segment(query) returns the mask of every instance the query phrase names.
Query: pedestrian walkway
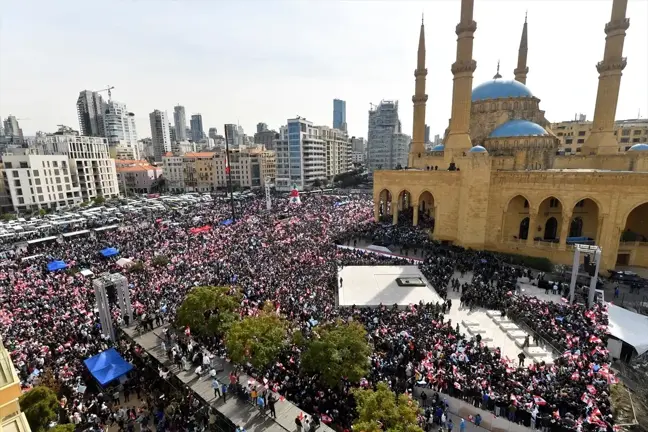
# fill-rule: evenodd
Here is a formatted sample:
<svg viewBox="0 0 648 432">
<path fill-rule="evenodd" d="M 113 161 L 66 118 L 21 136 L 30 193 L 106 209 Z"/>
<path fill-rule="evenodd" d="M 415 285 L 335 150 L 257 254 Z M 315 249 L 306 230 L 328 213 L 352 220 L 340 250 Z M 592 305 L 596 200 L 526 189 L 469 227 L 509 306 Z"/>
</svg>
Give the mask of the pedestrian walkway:
<svg viewBox="0 0 648 432">
<path fill-rule="evenodd" d="M 161 335 L 166 325 L 136 337 L 134 328 L 125 328 L 124 331 L 130 336 L 150 355 L 156 359 L 175 375 L 188 387 L 236 425 L 244 427 L 248 432 L 262 431 L 267 432 L 291 432 L 296 429 L 295 420 L 302 412 L 305 417 L 311 418 L 296 406 L 272 392 L 277 400 L 275 405 L 276 419 L 272 419 L 269 415 L 262 416 L 257 408 L 248 403 L 243 402 L 236 396 L 227 397 L 226 403 L 220 398 L 215 397 L 209 375 L 197 377 L 193 369 L 186 371 L 181 370 L 169 360 L 166 354 L 161 347 Z M 221 383 L 229 383 L 229 374 L 233 369 L 231 364 L 223 361 L 222 371 L 216 376 Z M 241 373 L 239 382 L 244 385 L 257 382 L 253 378 Z M 331 428 L 322 423 L 318 430 L 324 432 L 334 432 Z"/>
</svg>

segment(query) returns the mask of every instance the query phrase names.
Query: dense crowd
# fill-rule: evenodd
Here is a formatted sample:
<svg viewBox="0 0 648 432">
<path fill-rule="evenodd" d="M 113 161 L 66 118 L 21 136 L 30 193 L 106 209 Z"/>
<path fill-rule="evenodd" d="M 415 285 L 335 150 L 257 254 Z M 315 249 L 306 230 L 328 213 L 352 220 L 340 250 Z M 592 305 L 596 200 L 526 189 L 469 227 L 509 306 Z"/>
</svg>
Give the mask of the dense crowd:
<svg viewBox="0 0 648 432">
<path fill-rule="evenodd" d="M 286 198 L 274 200 L 274 211 L 266 212 L 263 200 L 255 199 L 238 203 L 236 224 L 219 226 L 219 222 L 230 217 L 228 207 L 220 205 L 168 211 L 164 216 L 140 215 L 114 231 L 98 232 L 89 237 L 30 247 L 29 254 L 44 254 L 40 260 L 22 261 L 19 256 L 5 258 L 0 265 L 0 333 L 26 386 L 37 380 L 35 371 L 51 369 L 56 378 L 72 389 L 86 376 L 82 360 L 107 348 L 111 343 L 101 336 L 90 278 L 75 272 L 87 268 L 95 274 L 124 271 L 113 258 L 103 258 L 98 252 L 105 247 L 116 247 L 122 256 L 143 263 L 143 271 L 127 273 L 136 315 L 170 320 L 192 286 L 237 284 L 242 289 L 241 316 L 250 314 L 270 300 L 294 327 L 310 337 L 314 323 L 324 323 L 339 318 L 358 320 L 365 325 L 373 348 L 370 373 L 361 383 L 368 387 L 383 379 L 397 392 L 411 392 L 415 386 L 436 389 L 530 426 L 532 422 L 553 430 L 610 430 L 612 426 L 608 395 L 610 374 L 605 344 L 607 319 L 604 308 L 547 303 L 537 299 L 522 301 L 515 293 L 518 279 L 530 271 L 511 266 L 495 254 L 439 245 L 429 240 L 427 232 L 406 227 L 384 226 L 371 222 L 372 206 L 368 197 L 353 197 L 340 206 L 336 197 L 311 195 L 300 205 L 288 205 Z M 421 271 L 445 300 L 448 289 L 461 290 L 461 304 L 498 310 L 521 321 L 565 353 L 552 364 L 536 363 L 520 367 L 494 347 L 487 347 L 479 340 L 462 334 L 444 315 L 453 304 L 420 304 L 401 309 L 388 304 L 377 308 L 336 308 L 337 268 L 346 265 L 396 265 L 407 260 L 339 248 L 335 243 L 353 244 L 360 242 L 395 246 L 402 255 L 425 254 Z M 354 417 L 355 403 L 349 389 L 359 384 L 342 381 L 337 389 L 325 388 L 315 378 L 299 374 L 299 349 L 290 345 L 267 370 L 246 370 L 252 375 L 268 381 L 282 396 L 340 428 L 348 428 Z M 66 261 L 69 271 L 48 272 L 45 264 L 52 259 Z M 163 430 L 178 430 L 166 424 L 182 424 L 177 415 L 171 418 L 158 411 Z M 199 341 L 213 352 L 224 352 L 219 341 Z M 152 265 L 157 254 L 169 257 L 166 266 Z M 188 230 L 207 223 L 213 228 L 194 235 Z M 473 274 L 472 280 L 460 286 L 457 274 Z M 201 421 L 185 403 L 182 414 Z M 115 319 L 120 322 L 119 312 L 114 310 Z"/>
</svg>

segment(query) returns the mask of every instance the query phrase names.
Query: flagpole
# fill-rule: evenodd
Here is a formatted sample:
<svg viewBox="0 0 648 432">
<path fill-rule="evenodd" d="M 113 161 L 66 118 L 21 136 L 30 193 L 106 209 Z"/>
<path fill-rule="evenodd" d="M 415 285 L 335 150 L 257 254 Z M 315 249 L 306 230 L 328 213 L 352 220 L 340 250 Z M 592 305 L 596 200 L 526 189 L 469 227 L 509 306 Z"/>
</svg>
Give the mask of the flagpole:
<svg viewBox="0 0 648 432">
<path fill-rule="evenodd" d="M 225 129 L 226 149 L 226 173 L 228 177 L 228 190 L 230 195 L 231 217 L 234 222 L 236 220 L 235 213 L 233 194 L 233 187 L 231 175 L 231 171 L 229 153 L 229 139 L 228 128 L 225 124 L 224 131 Z"/>
</svg>

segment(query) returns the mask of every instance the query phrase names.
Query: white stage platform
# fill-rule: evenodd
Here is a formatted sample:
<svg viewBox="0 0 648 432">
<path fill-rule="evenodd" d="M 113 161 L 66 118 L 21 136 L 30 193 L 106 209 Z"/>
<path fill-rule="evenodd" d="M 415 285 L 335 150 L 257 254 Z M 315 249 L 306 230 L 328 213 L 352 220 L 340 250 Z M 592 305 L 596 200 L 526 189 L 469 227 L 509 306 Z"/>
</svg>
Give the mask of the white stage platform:
<svg viewBox="0 0 648 432">
<path fill-rule="evenodd" d="M 390 306 L 394 304 L 401 306 L 406 306 L 410 304 L 416 304 L 422 301 L 426 303 L 443 303 L 441 299 L 430 284 L 420 272 L 417 266 L 348 266 L 338 271 L 338 306 L 347 307 L 354 305 L 361 307 L 371 307 L 381 305 Z M 396 280 L 398 278 L 420 278 L 426 286 L 399 286 Z M 344 281 L 340 286 L 340 277 Z"/>
</svg>

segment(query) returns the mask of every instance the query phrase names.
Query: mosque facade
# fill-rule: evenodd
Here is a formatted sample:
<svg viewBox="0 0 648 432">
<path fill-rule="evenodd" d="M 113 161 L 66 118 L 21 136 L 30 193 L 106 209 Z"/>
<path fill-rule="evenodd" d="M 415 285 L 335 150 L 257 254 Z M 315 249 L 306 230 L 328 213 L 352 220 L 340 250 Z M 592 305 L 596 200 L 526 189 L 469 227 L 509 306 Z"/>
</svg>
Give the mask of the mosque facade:
<svg viewBox="0 0 648 432">
<path fill-rule="evenodd" d="M 525 19 L 513 81 L 504 79 L 499 72 L 489 81 L 473 88 L 473 74 L 477 66 L 473 56 L 473 40 L 477 25 L 473 18 L 474 0 L 462 0 L 460 20 L 457 26 L 457 57 L 451 68 L 454 79 L 451 118 L 442 143 L 426 152 L 425 143 L 426 76 L 424 24 L 421 24 L 415 79 L 413 135 L 407 167 L 401 170 L 383 170 L 374 172 L 374 220 L 401 224 L 426 225 L 436 240 L 470 248 L 548 258 L 555 263 L 570 264 L 573 260 L 573 245 L 577 243 L 596 244 L 602 248 L 601 272 L 620 266 L 648 267 L 648 144 L 636 144 L 625 152 L 621 152 L 613 131 L 622 72 L 627 65 L 623 53 L 623 43 L 629 23 L 626 13 L 628 0 L 613 0 L 611 19 L 605 26 L 606 40 L 603 60 L 596 64 L 599 78 L 592 132 L 578 155 L 560 155 L 558 151 L 560 141 L 552 131 L 538 98 L 526 84 L 527 76 L 528 27 Z"/>
</svg>

